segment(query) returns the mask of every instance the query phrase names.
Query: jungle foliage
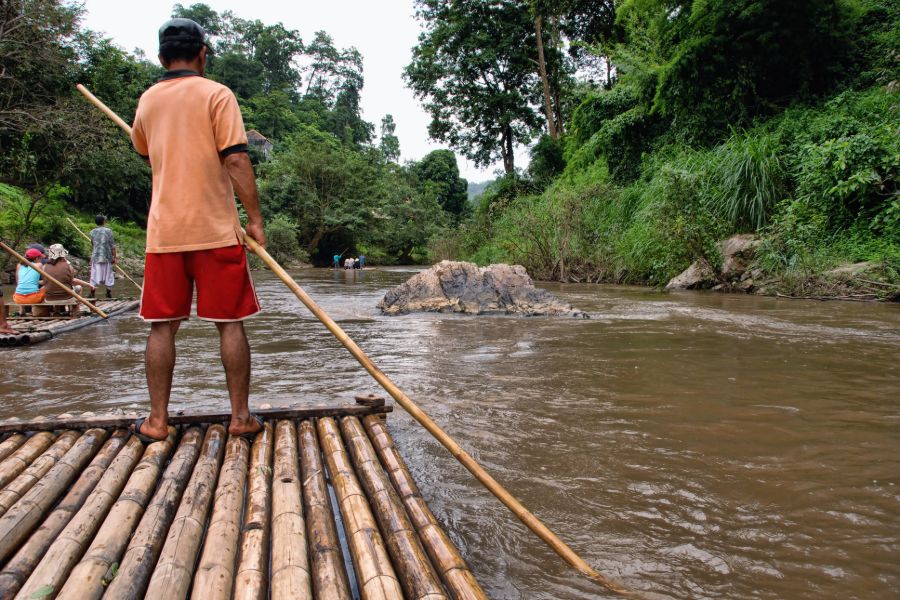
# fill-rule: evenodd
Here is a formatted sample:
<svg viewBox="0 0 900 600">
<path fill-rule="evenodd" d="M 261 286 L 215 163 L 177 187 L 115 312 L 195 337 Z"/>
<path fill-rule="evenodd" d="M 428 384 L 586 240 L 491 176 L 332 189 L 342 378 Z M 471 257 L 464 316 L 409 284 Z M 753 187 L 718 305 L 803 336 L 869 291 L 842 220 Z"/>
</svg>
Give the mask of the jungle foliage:
<svg viewBox="0 0 900 600">
<path fill-rule="evenodd" d="M 208 31 L 214 51 L 207 63 L 207 76 L 230 87 L 238 97 L 247 129 L 257 131 L 273 145 L 270 149 L 252 149 L 272 253 L 283 260 L 329 261 L 333 253 L 367 253 L 370 263 L 427 261 L 427 241 L 467 215 L 466 181 L 460 177 L 454 153 L 438 150 L 419 161 L 400 165 L 400 145 L 393 116 L 385 114 L 377 137 L 374 125 L 362 118 L 360 102 L 364 84 L 362 57 L 355 48 L 338 48 L 324 30 L 306 40 L 284 25 L 244 19 L 229 11 L 220 14 L 206 4 L 174 5 L 172 15 L 193 18 Z M 133 151 L 127 138 L 75 92 L 75 83 L 83 83 L 128 122 L 132 121 L 141 92 L 155 83 L 164 70 L 155 61 L 126 51 L 81 25 L 82 6 L 68 0 L 8 0 L 0 10 L 0 209 L 0 235 L 18 244 L 32 240 L 79 245 L 62 216 L 107 213 L 117 224 L 144 223 L 150 198 L 151 171 Z"/>
<path fill-rule="evenodd" d="M 439 251 L 484 263 L 502 261 L 523 263 L 535 277 L 563 280 L 600 280 L 662 284 L 701 256 L 717 263 L 716 241 L 735 233 L 756 233 L 764 239 L 758 266 L 774 277 L 815 275 L 846 262 L 873 261 L 888 282 L 900 279 L 900 5 L 886 0 L 794 0 L 625 0 L 592 3 L 596 22 L 577 14 L 586 2 L 508 2 L 495 4 L 520 14 L 519 40 L 535 39 L 526 22 L 537 13 L 544 14 L 544 45 L 553 48 L 559 65 L 564 128 L 556 137 L 537 94 L 541 86 L 538 54 L 529 41 L 516 46 L 531 57 L 531 80 L 519 99 L 547 131 L 532 147 L 529 169 L 508 171 L 478 197 L 472 220 L 462 224 L 452 239 L 442 239 Z M 431 55 L 432 38 L 448 27 L 467 31 L 447 9 L 439 15 L 435 3 L 420 1 L 420 17 L 428 21 L 414 64 Z M 430 103 L 443 102 L 440 81 L 428 95 Z"/>
</svg>

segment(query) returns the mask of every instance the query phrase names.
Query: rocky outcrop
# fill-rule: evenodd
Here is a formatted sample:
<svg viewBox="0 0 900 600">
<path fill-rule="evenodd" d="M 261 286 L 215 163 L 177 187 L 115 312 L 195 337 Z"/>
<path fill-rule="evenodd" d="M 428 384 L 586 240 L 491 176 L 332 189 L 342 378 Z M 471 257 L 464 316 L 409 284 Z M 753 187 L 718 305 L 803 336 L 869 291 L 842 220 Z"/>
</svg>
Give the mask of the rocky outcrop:
<svg viewBox="0 0 900 600">
<path fill-rule="evenodd" d="M 719 273 L 723 279 L 728 280 L 741 277 L 747 270 L 756 257 L 756 250 L 762 241 L 753 234 L 738 234 L 717 243 L 717 247 L 722 258 L 722 266 Z"/>
<path fill-rule="evenodd" d="M 578 311 L 549 292 L 536 288 L 524 267 L 517 265 L 497 264 L 482 268 L 472 263 L 443 261 L 429 269 L 417 274 L 404 283 L 388 291 L 377 306 L 387 315 L 395 315 L 413 312 L 448 312 L 472 314 L 518 314 L 530 316 L 553 315 L 587 317 L 585 313 Z"/>
<path fill-rule="evenodd" d="M 735 290 L 749 292 L 753 291 L 755 287 L 754 279 L 758 279 L 761 274 L 758 270 L 748 271 L 756 257 L 756 252 L 761 240 L 752 234 L 739 234 L 718 242 L 717 247 L 722 258 L 722 266 L 718 271 L 712 267 L 706 259 L 701 258 L 693 263 L 683 272 L 668 282 L 665 290 L 694 289 Z"/>
<path fill-rule="evenodd" d="M 666 290 L 708 289 L 717 283 L 718 279 L 716 272 L 706 259 L 701 258 L 692 263 L 687 269 L 680 274 L 669 281 L 665 287 Z"/>
</svg>

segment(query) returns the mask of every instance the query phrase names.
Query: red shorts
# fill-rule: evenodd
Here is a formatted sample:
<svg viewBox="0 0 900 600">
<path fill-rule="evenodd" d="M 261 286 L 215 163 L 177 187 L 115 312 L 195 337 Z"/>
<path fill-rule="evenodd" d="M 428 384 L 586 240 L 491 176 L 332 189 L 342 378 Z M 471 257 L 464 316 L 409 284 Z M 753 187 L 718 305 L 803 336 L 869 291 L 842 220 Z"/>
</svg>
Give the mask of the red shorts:
<svg viewBox="0 0 900 600">
<path fill-rule="evenodd" d="M 252 282 L 245 251 L 242 244 L 206 250 L 166 253 L 146 253 L 143 290 L 139 315 L 147 322 L 188 319 L 190 315 L 194 284 L 197 289 L 197 316 L 203 320 L 227 322 L 243 320 L 261 310 Z"/>
</svg>

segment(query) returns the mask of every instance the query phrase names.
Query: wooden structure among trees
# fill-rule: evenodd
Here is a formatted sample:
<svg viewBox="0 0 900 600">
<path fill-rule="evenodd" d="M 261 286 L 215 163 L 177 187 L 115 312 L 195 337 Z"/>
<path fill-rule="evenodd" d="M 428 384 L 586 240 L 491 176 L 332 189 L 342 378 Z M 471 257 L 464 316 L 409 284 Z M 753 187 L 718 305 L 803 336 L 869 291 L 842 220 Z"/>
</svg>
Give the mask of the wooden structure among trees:
<svg viewBox="0 0 900 600">
<path fill-rule="evenodd" d="M 461 556 L 424 501 L 383 421 L 391 409 L 381 398 L 359 397 L 355 405 L 260 410 L 266 427 L 251 440 L 226 434 L 228 413 L 172 415 L 169 439 L 146 445 L 128 431 L 129 416 L 82 417 L 0 422 L 0 521 L 0 598 L 204 598 L 441 599 L 486 598 Z"/>
<path fill-rule="evenodd" d="M 35 317 L 28 315 L 14 313 L 9 315 L 9 323 L 18 333 L 13 335 L 0 333 L 0 347 L 10 347 L 31 345 L 48 340 L 57 335 L 91 325 L 103 320 L 100 316 L 88 313 L 76 318 L 65 316 Z M 139 300 L 125 299 L 98 300 L 93 303 L 110 317 L 136 309 L 140 304 Z"/>
</svg>

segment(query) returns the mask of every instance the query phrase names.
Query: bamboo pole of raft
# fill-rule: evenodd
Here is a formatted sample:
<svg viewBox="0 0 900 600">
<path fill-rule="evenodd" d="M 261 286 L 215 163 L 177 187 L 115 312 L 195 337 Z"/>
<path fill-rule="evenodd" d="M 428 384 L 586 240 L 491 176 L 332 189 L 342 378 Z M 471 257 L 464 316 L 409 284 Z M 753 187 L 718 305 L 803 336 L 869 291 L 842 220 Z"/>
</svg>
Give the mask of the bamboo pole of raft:
<svg viewBox="0 0 900 600">
<path fill-rule="evenodd" d="M 413 525 L 416 529 L 428 554 L 453 598 L 457 600 L 487 600 L 487 596 L 481 588 L 460 553 L 439 524 L 421 494 L 402 457 L 394 444 L 385 424 L 380 419 L 365 417 L 363 423 L 377 455 L 401 499 Z"/>
<path fill-rule="evenodd" d="M 197 427 L 192 427 L 183 434 L 179 446 L 137 528 L 120 563 L 118 572 L 109 585 L 103 597 L 107 600 L 127 600 L 142 597 L 160 553 L 167 532 L 173 520 L 178 504 L 198 457 L 203 439 L 203 431 Z"/>
<path fill-rule="evenodd" d="M 72 431 L 63 431 L 49 448 L 0 492 L 0 515 L 4 514 L 52 468 L 68 451 L 80 436 L 80 432 Z"/>
<path fill-rule="evenodd" d="M 112 462 L 82 507 L 55 540 L 46 552 L 16 596 L 17 600 L 26 600 L 48 589 L 55 591 L 60 589 L 65 582 L 72 568 L 80 558 L 117 498 L 144 450 L 143 444 L 135 436 L 131 436 Z"/>
<path fill-rule="evenodd" d="M 113 263 L 113 268 L 117 270 L 122 276 L 138 288 L 142 292 L 144 288 L 132 278 L 117 263 Z M 68 217 L 65 218 L 87 241 L 92 242 L 91 238 L 80 229 L 77 224 Z M 75 87 L 84 87 L 79 85 Z"/>
<path fill-rule="evenodd" d="M 144 596 L 145 600 L 168 600 L 183 599 L 188 596 L 194 568 L 216 486 L 225 447 L 226 434 L 223 426 L 216 424 L 208 427 L 199 456 L 171 526 Z"/>
<path fill-rule="evenodd" d="M 328 491 L 320 449 L 315 428 L 311 420 L 303 420 L 298 425 L 298 438 L 300 449 L 300 463 L 303 482 L 303 502 L 306 518 L 307 536 L 310 553 L 310 564 L 314 597 L 318 600 L 348 600 L 352 598 L 346 573 Z"/>
<path fill-rule="evenodd" d="M 108 436 L 108 431 L 103 429 L 93 429 L 85 432 L 65 455 L 49 471 L 46 475 L 34 484 L 0 519 L 0 562 L 4 561 L 38 523 L 42 516 L 64 491 L 99 449 Z"/>
<path fill-rule="evenodd" d="M 86 552 L 71 573 L 57 596 L 61 600 L 96 600 L 102 596 L 108 583 L 115 574 L 111 571 L 112 565 L 118 563 L 152 493 L 155 488 L 163 467 L 173 448 L 177 434 L 175 427 L 169 427 L 167 439 L 148 445 L 140 461 L 133 471 L 118 499 L 106 516 Z"/>
<path fill-rule="evenodd" d="M 354 417 L 340 418 L 340 427 L 362 485 L 384 537 L 406 597 L 412 600 L 430 600 L 447 599 L 441 583 L 395 490 L 385 474 L 370 441 L 359 420 Z"/>
<path fill-rule="evenodd" d="M 362 600 L 389 600 L 403 597 L 403 592 L 392 565 L 377 524 L 361 487 L 354 472 L 354 468 L 342 443 L 340 433 L 333 418 L 328 417 L 317 420 L 317 426 L 322 448 L 340 510 L 361 594 Z"/>
<path fill-rule="evenodd" d="M 632 592 L 617 582 L 600 574 L 575 552 L 498 482 L 467 452 L 424 411 L 414 402 L 382 371 L 378 368 L 349 336 L 318 305 L 263 248 L 250 236 L 245 234 L 244 242 L 282 281 L 312 313 L 360 363 L 370 374 L 399 404 L 446 448 L 462 465 L 535 534 L 551 547 L 565 561 L 584 575 L 605 587 L 610 591 L 625 596 L 634 596 Z M 87 99 L 119 125 L 126 133 L 131 134 L 131 128 L 99 100 L 79 84 L 78 88 Z"/>
<path fill-rule="evenodd" d="M 229 436 L 225 457 L 216 491 L 215 500 L 200 560 L 195 573 L 191 597 L 207 600 L 228 600 L 231 596 L 234 581 L 236 556 L 238 547 L 249 450 L 248 441 L 238 436 Z"/>
<path fill-rule="evenodd" d="M 272 472 L 272 460 L 274 436 L 271 422 L 266 422 L 261 432 L 257 434 L 252 445 L 246 508 L 243 522 L 240 560 L 235 579 L 233 600 L 263 600 L 268 598 L 268 581 Z"/>
<path fill-rule="evenodd" d="M 41 454 L 49 447 L 55 438 L 54 434 L 50 432 L 40 432 L 30 438 L 10 456 L 0 464 L 0 490 L 14 479 L 23 471 Z"/>
<path fill-rule="evenodd" d="M 45 281 L 51 281 L 61 288 L 65 293 L 84 305 L 93 312 L 105 319 L 108 318 L 108 315 L 75 291 L 62 283 L 57 279 L 49 275 L 45 271 L 4 243 L 0 240 L 0 246 L 6 251 L 14 257 L 21 263 L 37 271 Z"/>
<path fill-rule="evenodd" d="M 19 434 L 14 434 L 5 439 L 0 445 L 0 463 L 4 460 L 16 450 L 20 446 L 25 442 L 26 436 Z"/>
<path fill-rule="evenodd" d="M 115 123 L 127 133 L 131 135 L 131 127 L 120 118 L 115 112 L 110 109 L 81 84 L 76 84 L 75 88 L 86 97 L 88 101 L 92 103 Z"/>
<path fill-rule="evenodd" d="M 53 542 L 83 505 L 125 443 L 129 435 L 126 431 L 122 429 L 115 431 L 55 508 L 6 565 L 0 573 L 0 600 L 10 600 L 14 597 Z M 42 515 L 35 515 L 31 518 L 39 520 Z M 10 550 L 16 545 L 10 540 Z"/>
<path fill-rule="evenodd" d="M 298 445 L 295 427 L 290 420 L 281 420 L 276 423 L 275 434 L 274 467 L 272 486 L 272 517 L 271 600 L 291 600 L 295 598 L 312 598 L 311 576 L 307 553 L 308 549 L 301 493 L 301 483 L 298 459 Z"/>
</svg>

